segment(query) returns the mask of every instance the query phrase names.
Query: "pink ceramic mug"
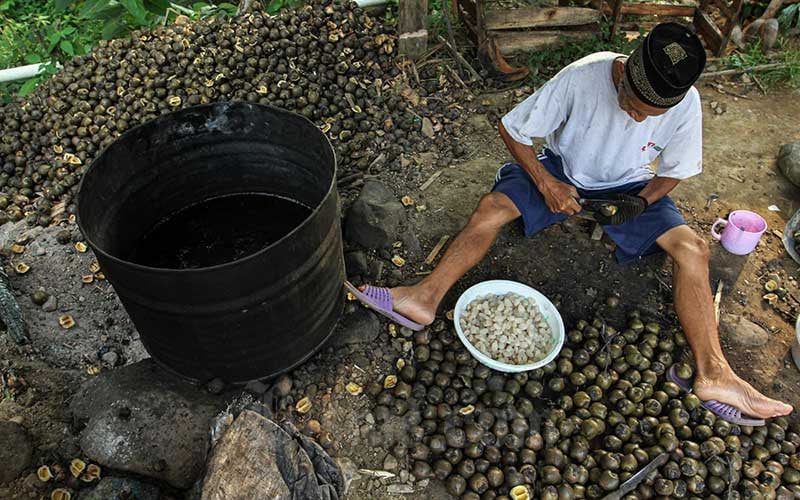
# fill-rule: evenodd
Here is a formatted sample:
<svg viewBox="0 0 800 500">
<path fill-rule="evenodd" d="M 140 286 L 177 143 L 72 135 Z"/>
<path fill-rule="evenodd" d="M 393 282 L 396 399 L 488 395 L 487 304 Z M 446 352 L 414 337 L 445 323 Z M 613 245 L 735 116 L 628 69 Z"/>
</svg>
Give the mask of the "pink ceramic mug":
<svg viewBox="0 0 800 500">
<path fill-rule="evenodd" d="M 767 223 L 761 216 L 753 212 L 745 210 L 738 210 L 730 213 L 728 219 L 717 219 L 710 229 L 713 237 L 721 242 L 722 246 L 728 251 L 737 255 L 746 255 L 753 251 L 759 242 L 762 235 L 767 230 Z M 721 224 L 725 224 L 721 234 L 715 231 L 716 227 Z"/>
</svg>

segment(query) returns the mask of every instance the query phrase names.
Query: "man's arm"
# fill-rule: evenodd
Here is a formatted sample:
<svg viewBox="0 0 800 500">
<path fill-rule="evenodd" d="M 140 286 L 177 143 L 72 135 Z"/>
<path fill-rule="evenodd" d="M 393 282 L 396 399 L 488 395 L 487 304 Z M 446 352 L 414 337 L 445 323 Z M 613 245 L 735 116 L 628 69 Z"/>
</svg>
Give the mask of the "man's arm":
<svg viewBox="0 0 800 500">
<path fill-rule="evenodd" d="M 572 215 L 581 211 L 581 207 L 576 200 L 579 196 L 575 187 L 558 180 L 549 173 L 538 159 L 532 147 L 518 142 L 512 138 L 501 121 L 498 126 L 500 135 L 513 157 L 529 175 L 538 189 L 542 194 L 549 210 L 554 213 L 561 213 Z"/>
<path fill-rule="evenodd" d="M 640 196 L 646 199 L 649 205 L 651 205 L 669 193 L 677 186 L 681 179 L 655 176 L 639 193 Z"/>
</svg>

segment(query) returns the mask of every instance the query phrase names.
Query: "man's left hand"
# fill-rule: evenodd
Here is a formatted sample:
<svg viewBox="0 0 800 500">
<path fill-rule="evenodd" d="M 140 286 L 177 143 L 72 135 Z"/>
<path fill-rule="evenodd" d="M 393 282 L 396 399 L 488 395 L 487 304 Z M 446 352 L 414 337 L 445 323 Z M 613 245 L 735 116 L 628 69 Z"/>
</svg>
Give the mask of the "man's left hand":
<svg viewBox="0 0 800 500">
<path fill-rule="evenodd" d="M 649 202 L 643 197 L 638 195 L 618 194 L 613 194 L 603 198 L 610 200 L 609 206 L 614 207 L 614 210 L 599 210 L 594 213 L 595 220 L 602 225 L 617 225 L 625 223 L 633 219 L 645 211 L 649 207 Z"/>
</svg>

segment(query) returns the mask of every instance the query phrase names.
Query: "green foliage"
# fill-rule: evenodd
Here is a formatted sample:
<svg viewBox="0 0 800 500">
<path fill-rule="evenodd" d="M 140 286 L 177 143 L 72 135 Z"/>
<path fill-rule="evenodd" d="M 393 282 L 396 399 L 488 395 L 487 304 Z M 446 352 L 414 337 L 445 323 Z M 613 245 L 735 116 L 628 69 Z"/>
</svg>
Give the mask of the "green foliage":
<svg viewBox="0 0 800 500">
<path fill-rule="evenodd" d="M 217 3 L 201 2 L 191 3 L 187 0 L 49 0 L 42 1 L 20 0 L 0 0 L 0 69 L 44 62 L 51 62 L 40 75 L 24 82 L 15 82 L 0 84 L 0 101 L 8 101 L 16 92 L 24 96 L 32 91 L 38 83 L 44 80 L 57 70 L 56 62 L 61 62 L 88 53 L 98 40 L 114 38 L 127 35 L 131 30 L 173 22 L 177 15 L 183 14 L 195 19 L 218 15 L 235 15 L 238 9 L 236 5 L 226 2 Z"/>
<path fill-rule="evenodd" d="M 745 51 L 737 51 L 719 61 L 726 69 L 743 69 L 766 64 L 781 64 L 782 66 L 776 68 L 758 72 L 756 76 L 763 85 L 770 86 L 775 86 L 779 84 L 784 84 L 795 88 L 800 87 L 800 47 L 797 42 L 786 39 L 779 39 L 775 52 L 769 57 L 762 52 L 760 41 L 752 42 Z"/>
<path fill-rule="evenodd" d="M 442 0 L 429 0 L 428 6 L 427 27 L 430 36 L 434 36 L 438 34 L 446 37 L 446 26 L 443 14 L 443 4 Z M 460 21 L 457 19 L 453 20 L 452 15 L 450 21 L 453 25 L 453 29 L 456 29 L 455 25 Z M 452 0 L 447 1 L 448 7 L 452 8 Z"/>
<path fill-rule="evenodd" d="M 44 5 L 24 0 L 0 0 L 0 68 L 7 68 L 27 64 L 60 61 L 88 53 L 99 35 L 101 27 L 99 23 L 83 19 L 73 10 L 58 11 L 60 5 L 55 1 L 46 1 Z M 56 64 L 48 64 L 40 75 L 25 82 L 14 82 L 0 85 L 0 100 L 7 101 L 13 93 L 28 94 L 38 84 L 57 70 Z"/>
<path fill-rule="evenodd" d="M 608 51 L 628 54 L 634 50 L 640 42 L 639 38 L 628 40 L 625 36 L 618 33 L 611 39 L 610 34 L 610 25 L 604 25 L 598 35 L 589 39 L 579 41 L 571 40 L 565 37 L 563 44 L 536 51 L 530 52 L 527 57 L 527 64 L 531 71 L 529 78 L 534 86 L 539 86 L 548 80 L 565 66 L 578 59 L 595 52 Z M 644 35 L 643 31 L 640 36 Z"/>
<path fill-rule="evenodd" d="M 795 3 L 782 9 L 778 16 L 779 23 L 783 29 L 787 30 L 800 28 L 800 3 Z"/>
<path fill-rule="evenodd" d="M 270 14 L 276 14 L 281 10 L 285 8 L 295 8 L 303 4 L 303 0 L 270 0 L 266 7 L 266 11 Z"/>
</svg>

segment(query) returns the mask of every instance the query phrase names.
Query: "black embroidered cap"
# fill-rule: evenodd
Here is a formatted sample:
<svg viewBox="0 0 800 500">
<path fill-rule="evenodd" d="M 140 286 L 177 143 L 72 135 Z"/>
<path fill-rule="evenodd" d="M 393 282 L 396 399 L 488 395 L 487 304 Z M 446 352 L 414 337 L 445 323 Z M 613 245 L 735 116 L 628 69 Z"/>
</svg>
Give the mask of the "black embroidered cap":
<svg viewBox="0 0 800 500">
<path fill-rule="evenodd" d="M 669 108 L 679 103 L 703 71 L 706 60 L 705 49 L 697 36 L 687 28 L 679 24 L 670 22 L 659 24 L 647 35 L 642 43 L 627 60 L 625 66 L 625 75 L 628 85 L 640 100 L 654 107 Z"/>
</svg>

